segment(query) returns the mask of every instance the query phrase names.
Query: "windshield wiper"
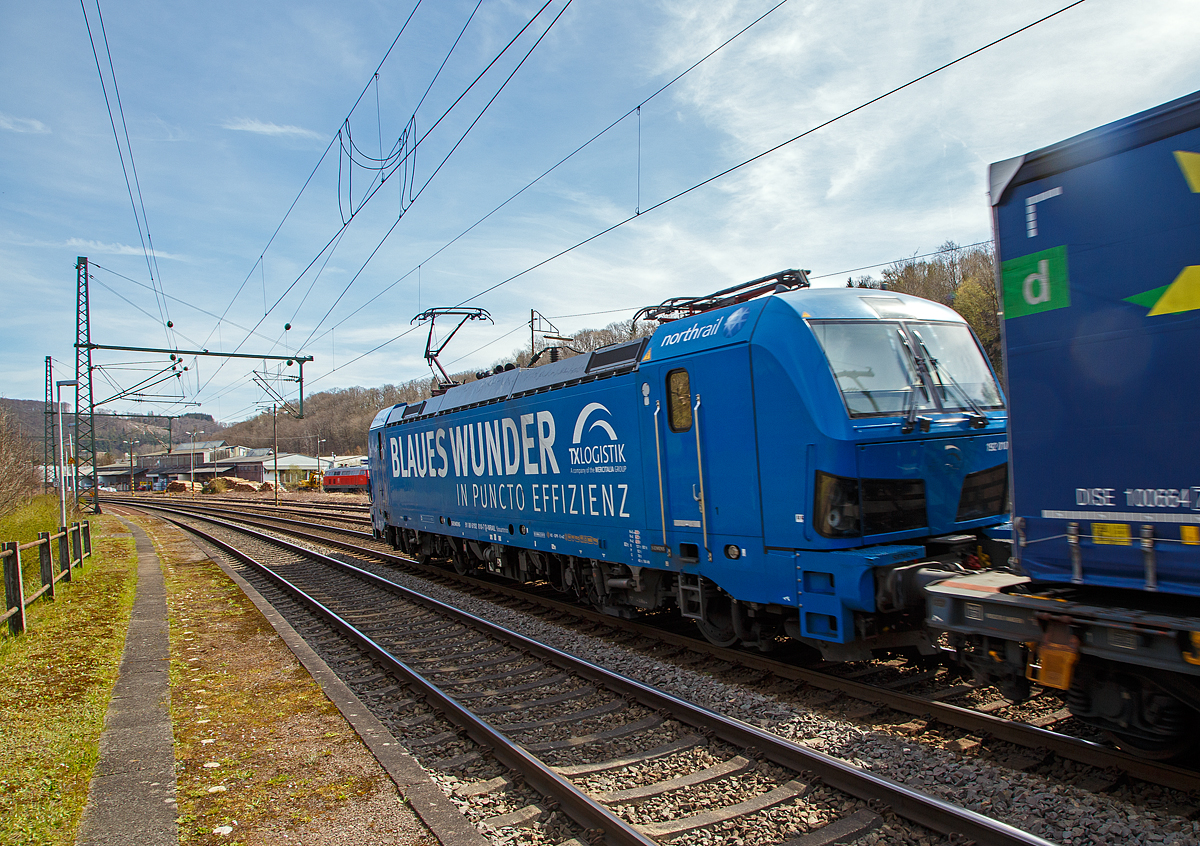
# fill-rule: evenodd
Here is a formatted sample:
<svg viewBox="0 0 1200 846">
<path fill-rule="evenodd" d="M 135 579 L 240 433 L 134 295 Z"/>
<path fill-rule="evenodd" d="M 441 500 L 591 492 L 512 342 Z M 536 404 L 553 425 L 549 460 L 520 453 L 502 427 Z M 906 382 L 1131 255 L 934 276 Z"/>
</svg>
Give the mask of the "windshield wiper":
<svg viewBox="0 0 1200 846">
<path fill-rule="evenodd" d="M 939 367 L 937 360 L 930 353 L 918 331 L 914 328 L 912 332 L 918 343 L 923 353 L 923 357 L 932 367 L 938 378 L 939 384 L 945 385 L 944 380 L 948 380 L 950 384 L 962 397 L 970 407 L 968 416 L 971 428 L 983 428 L 988 425 L 989 419 L 983 409 L 967 391 L 962 387 L 948 370 L 944 371 Z"/>
<path fill-rule="evenodd" d="M 897 329 L 897 333 L 908 358 L 912 370 L 917 376 L 916 382 L 910 381 L 908 386 L 909 392 L 906 400 L 905 415 L 905 421 L 900 429 L 903 434 L 911 433 L 919 423 L 922 432 L 928 432 L 931 424 L 931 418 L 917 415 L 917 392 L 924 380 L 923 369 L 917 361 L 917 357 L 912 349 L 903 329 Z"/>
</svg>

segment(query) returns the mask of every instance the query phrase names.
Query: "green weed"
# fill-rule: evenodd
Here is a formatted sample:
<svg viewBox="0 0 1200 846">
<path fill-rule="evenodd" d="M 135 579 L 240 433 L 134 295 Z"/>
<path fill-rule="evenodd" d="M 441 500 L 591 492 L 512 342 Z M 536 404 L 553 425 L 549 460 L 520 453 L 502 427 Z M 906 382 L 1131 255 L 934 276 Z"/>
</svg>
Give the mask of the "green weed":
<svg viewBox="0 0 1200 846">
<path fill-rule="evenodd" d="M 119 527 L 108 517 L 93 522 L 93 556 L 75 574 L 72 583 L 59 582 L 58 598 L 52 603 L 39 603 L 29 608 L 29 628 L 23 636 L 0 638 L 0 725 L 4 725 L 5 743 L 0 746 L 0 844 L 73 844 L 98 754 L 98 744 L 123 648 L 136 585 L 136 562 L 132 540 L 106 537 L 106 530 Z M 53 519 L 49 525 L 22 511 L 0 522 L 0 535 L 15 525 L 37 526 L 35 533 L 57 522 L 57 503 L 53 503 Z"/>
</svg>

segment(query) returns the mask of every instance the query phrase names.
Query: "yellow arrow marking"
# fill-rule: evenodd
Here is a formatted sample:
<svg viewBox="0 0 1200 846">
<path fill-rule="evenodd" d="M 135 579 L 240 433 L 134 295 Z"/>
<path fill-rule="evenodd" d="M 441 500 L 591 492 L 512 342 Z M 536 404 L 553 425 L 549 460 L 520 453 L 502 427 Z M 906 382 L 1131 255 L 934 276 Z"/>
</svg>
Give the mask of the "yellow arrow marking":
<svg viewBox="0 0 1200 846">
<path fill-rule="evenodd" d="M 1184 151 L 1175 151 L 1174 155 L 1193 193 L 1200 193 L 1200 153 Z"/>
<path fill-rule="evenodd" d="M 1200 265 L 1187 266 L 1176 278 L 1149 312 L 1147 316 L 1178 313 L 1200 309 Z"/>
</svg>

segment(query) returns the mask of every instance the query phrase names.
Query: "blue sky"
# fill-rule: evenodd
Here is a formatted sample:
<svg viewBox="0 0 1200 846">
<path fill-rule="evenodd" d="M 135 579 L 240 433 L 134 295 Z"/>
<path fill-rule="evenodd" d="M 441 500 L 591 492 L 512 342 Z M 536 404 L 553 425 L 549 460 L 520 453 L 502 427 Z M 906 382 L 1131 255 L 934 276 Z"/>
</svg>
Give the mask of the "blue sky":
<svg viewBox="0 0 1200 846">
<path fill-rule="evenodd" d="M 1091 0 L 811 135 L 524 274 L 551 256 L 752 156 L 1066 5 L 1059 2 L 788 2 L 656 97 L 663 85 L 779 2 L 572 0 L 499 0 L 372 2 L 157 3 L 130 1 L 100 5 L 165 301 L 155 296 L 80 4 L 53 2 L 0 4 L 0 397 L 41 398 L 46 354 L 54 357 L 57 379 L 74 376 L 75 256 L 92 260 L 92 334 L 95 343 L 315 356 L 304 372 L 308 391 L 401 382 L 426 375 L 423 328 L 404 334 L 419 310 L 471 301 L 496 319 L 464 327 L 442 358 L 453 369 L 479 369 L 527 343 L 530 308 L 550 317 L 563 332 L 599 327 L 670 296 L 704 293 L 788 267 L 810 268 L 821 284 L 843 284 L 849 270 L 935 250 L 947 238 L 966 245 L 990 237 L 986 167 L 1200 88 L 1195 52 L 1200 16 L 1188 0 Z M 149 391 L 201 404 L 118 401 L 104 406 L 124 412 L 201 410 L 229 423 L 252 415 L 265 395 L 249 378 L 264 363 L 208 360 L 191 361 L 185 378 Z M 377 158 L 420 138 L 409 172 L 397 168 L 343 230 L 344 215 L 361 201 L 377 173 L 348 163 L 335 139 L 346 115 L 358 156 Z M 97 402 L 167 365 L 166 356 L 97 352 Z M 454 239 L 570 152 L 640 104 L 641 108 L 460 239 Z M 120 134 L 125 144 L 94 0 L 85 0 Z M 442 120 L 441 115 L 536 14 L 533 24 Z"/>
</svg>

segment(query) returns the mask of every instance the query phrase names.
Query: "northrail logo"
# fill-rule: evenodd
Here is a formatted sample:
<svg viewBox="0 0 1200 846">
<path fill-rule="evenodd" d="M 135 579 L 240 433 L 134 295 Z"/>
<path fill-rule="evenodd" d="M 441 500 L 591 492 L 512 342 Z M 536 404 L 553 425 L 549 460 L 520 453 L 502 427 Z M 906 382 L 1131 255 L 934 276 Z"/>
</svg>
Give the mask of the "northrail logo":
<svg viewBox="0 0 1200 846">
<path fill-rule="evenodd" d="M 725 337 L 732 337 L 738 333 L 743 327 L 747 321 L 750 310 L 746 307 L 741 307 L 730 315 L 726 321 L 723 333 Z"/>
<path fill-rule="evenodd" d="M 709 337 L 719 331 L 724 320 L 723 315 L 715 321 L 705 325 L 698 323 L 693 324 L 687 328 L 673 333 L 662 336 L 659 343 L 660 347 L 666 347 L 681 343 L 687 343 L 697 339 Z"/>
</svg>

